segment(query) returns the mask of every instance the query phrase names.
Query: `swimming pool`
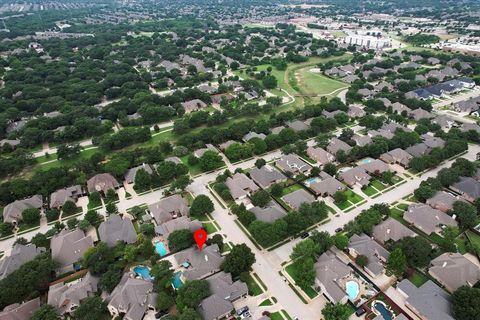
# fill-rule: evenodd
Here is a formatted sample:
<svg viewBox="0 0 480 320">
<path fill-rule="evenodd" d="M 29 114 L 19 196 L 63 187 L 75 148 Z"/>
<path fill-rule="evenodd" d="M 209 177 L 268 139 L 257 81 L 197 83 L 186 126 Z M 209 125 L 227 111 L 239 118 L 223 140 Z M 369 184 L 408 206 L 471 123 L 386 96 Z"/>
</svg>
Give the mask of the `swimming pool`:
<svg viewBox="0 0 480 320">
<path fill-rule="evenodd" d="M 182 273 L 180 272 L 178 272 L 174 274 L 174 278 L 172 280 L 172 285 L 174 289 L 179 289 L 183 284 L 181 277 Z"/>
<path fill-rule="evenodd" d="M 152 278 L 150 274 L 150 271 L 148 267 L 144 266 L 135 266 L 133 270 L 135 274 L 136 274 L 142 278 L 142 279 L 147 280 L 151 280 Z"/>
<path fill-rule="evenodd" d="M 319 182 L 320 179 L 317 177 L 313 177 L 315 178 L 310 178 L 306 180 L 307 185 L 308 184 L 311 184 L 317 182 Z"/>
<path fill-rule="evenodd" d="M 392 314 L 386 307 L 384 304 L 378 301 L 375 301 L 373 304 L 374 308 L 381 314 L 384 320 L 391 320 L 393 319 Z"/>
<path fill-rule="evenodd" d="M 345 290 L 350 300 L 355 300 L 358 296 L 360 290 L 359 285 L 356 281 L 347 281 L 345 286 L 346 286 Z"/>
<path fill-rule="evenodd" d="M 373 160 L 370 158 L 366 158 L 362 160 L 362 164 L 367 164 L 371 162 Z"/>
<path fill-rule="evenodd" d="M 155 242 L 155 249 L 157 253 L 158 254 L 162 257 L 166 255 L 167 254 L 167 250 L 164 243 L 160 241 L 156 241 L 158 242 Z"/>
</svg>

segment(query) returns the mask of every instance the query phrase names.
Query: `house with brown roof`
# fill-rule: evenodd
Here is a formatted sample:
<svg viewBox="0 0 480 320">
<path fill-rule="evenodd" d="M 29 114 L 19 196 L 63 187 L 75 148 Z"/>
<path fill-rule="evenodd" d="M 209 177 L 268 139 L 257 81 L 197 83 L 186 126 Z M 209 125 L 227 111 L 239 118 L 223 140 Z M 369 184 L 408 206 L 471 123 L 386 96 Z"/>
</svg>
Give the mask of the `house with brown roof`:
<svg viewBox="0 0 480 320">
<path fill-rule="evenodd" d="M 363 167 L 359 166 L 358 166 L 342 172 L 338 175 L 339 180 L 344 182 L 351 187 L 352 187 L 357 184 L 361 187 L 367 186 L 370 182 L 371 178 L 372 178 Z"/>
<path fill-rule="evenodd" d="M 338 152 L 338 151 L 342 150 L 346 153 L 350 152 L 350 151 L 352 147 L 343 141 L 335 137 L 332 137 L 329 144 L 327 147 L 327 151 L 333 155 L 336 156 Z"/>
<path fill-rule="evenodd" d="M 199 99 L 194 99 L 184 102 L 181 103 L 181 104 L 185 111 L 185 113 L 190 113 L 204 108 L 207 107 L 207 104 L 201 100 Z"/>
<path fill-rule="evenodd" d="M 333 197 L 333 195 L 338 191 L 346 190 L 346 186 L 336 179 L 325 172 L 320 172 L 319 177 L 306 180 L 305 185 L 311 189 L 318 196 L 324 197 L 329 196 Z"/>
<path fill-rule="evenodd" d="M 391 217 L 390 217 L 374 227 L 373 232 L 373 238 L 379 242 L 383 244 L 391 240 L 391 241 L 395 242 L 407 237 L 415 237 L 417 234 L 405 226 L 397 220 Z"/>
<path fill-rule="evenodd" d="M 167 221 L 155 227 L 155 233 L 164 237 L 166 240 L 170 234 L 175 231 L 185 229 L 189 230 L 193 233 L 197 230 L 202 228 L 201 222 L 197 220 L 190 220 L 190 218 L 186 216 L 181 216 L 181 217 Z"/>
<path fill-rule="evenodd" d="M 275 162 L 276 166 L 286 173 L 290 173 L 294 177 L 301 175 L 309 175 L 312 168 L 312 166 L 302 160 L 299 156 L 292 154 L 284 155 L 279 159 Z"/>
<path fill-rule="evenodd" d="M 53 236 L 51 239 L 50 245 L 52 253 L 52 258 L 57 264 L 57 273 L 60 274 L 70 271 L 76 271 L 79 267 L 78 263 L 88 249 L 93 246 L 93 239 L 89 236 L 85 236 L 85 233 L 79 229 L 74 230 L 63 230 L 59 233 Z"/>
<path fill-rule="evenodd" d="M 429 269 L 429 274 L 447 289 L 451 293 L 452 293 L 462 286 L 469 286 L 471 287 L 477 283 L 480 279 L 480 267 L 459 253 L 452 253 L 446 252 L 431 261 Z"/>
<path fill-rule="evenodd" d="M 89 193 L 98 192 L 102 192 L 105 194 L 110 190 L 114 190 L 120 187 L 121 186 L 120 184 L 111 174 L 107 173 L 102 173 L 94 176 L 87 181 L 87 188 Z"/>
<path fill-rule="evenodd" d="M 462 198 L 469 202 L 473 203 L 477 198 L 480 198 L 480 182 L 470 177 L 461 177 L 460 181 L 455 183 L 449 187 L 451 188 L 450 189 L 460 194 Z"/>
<path fill-rule="evenodd" d="M 228 177 L 225 183 L 229 189 L 233 199 L 240 200 L 244 199 L 260 189 L 250 178 L 248 178 L 245 174 L 241 173 L 235 173 L 232 177 Z"/>
<path fill-rule="evenodd" d="M 177 194 L 170 196 L 148 206 L 148 209 L 150 213 L 154 218 L 158 226 L 168 221 L 184 216 L 188 216 L 189 212 L 189 208 L 187 200 L 181 196 Z"/>
<path fill-rule="evenodd" d="M 424 204 L 411 204 L 408 208 L 404 213 L 403 218 L 408 222 L 414 225 L 414 226 L 428 235 L 432 233 L 441 233 L 442 226 L 457 226 L 457 222 L 452 217 L 441 211 L 432 208 L 428 205 Z"/>
<path fill-rule="evenodd" d="M 335 156 L 330 153 L 319 147 L 308 147 L 306 152 L 307 152 L 308 157 L 316 161 L 318 164 L 323 165 L 330 163 L 335 161 Z"/>
<path fill-rule="evenodd" d="M 404 150 L 399 148 L 392 150 L 381 155 L 380 155 L 379 159 L 387 163 L 394 164 L 398 164 L 404 167 L 404 168 L 408 168 L 410 162 L 412 158 L 414 157 Z"/>
</svg>

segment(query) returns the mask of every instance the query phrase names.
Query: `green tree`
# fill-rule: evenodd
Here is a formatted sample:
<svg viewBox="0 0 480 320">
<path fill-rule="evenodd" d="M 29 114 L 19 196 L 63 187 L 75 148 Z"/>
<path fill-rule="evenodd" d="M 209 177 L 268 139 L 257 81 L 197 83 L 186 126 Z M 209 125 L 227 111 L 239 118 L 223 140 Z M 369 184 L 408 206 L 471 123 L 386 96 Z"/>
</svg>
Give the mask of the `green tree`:
<svg viewBox="0 0 480 320">
<path fill-rule="evenodd" d="M 82 262 L 85 268 L 89 268 L 90 272 L 94 275 L 100 275 L 106 272 L 108 269 L 109 264 L 113 263 L 114 259 L 113 251 L 108 246 L 105 242 L 99 242 L 96 246 L 88 249 L 84 254 Z"/>
<path fill-rule="evenodd" d="M 276 197 L 281 197 L 283 193 L 283 187 L 279 184 L 273 184 L 270 191 L 273 196 Z"/>
<path fill-rule="evenodd" d="M 262 158 L 260 158 L 255 161 L 255 166 L 259 169 L 263 167 L 266 163 L 266 161 Z"/>
<path fill-rule="evenodd" d="M 262 80 L 262 82 L 265 88 L 268 89 L 273 89 L 277 87 L 277 80 L 274 76 L 270 75 L 266 75 Z"/>
<path fill-rule="evenodd" d="M 194 216 L 202 216 L 210 213 L 213 212 L 214 208 L 214 204 L 213 203 L 209 197 L 205 195 L 198 195 L 193 201 L 190 210 L 190 214 Z"/>
<path fill-rule="evenodd" d="M 177 251 L 183 250 L 190 247 L 194 244 L 194 241 L 193 236 L 191 231 L 187 229 L 182 229 L 180 230 L 176 230 L 171 233 L 168 237 L 168 242 L 169 246 L 172 250 Z"/>
<path fill-rule="evenodd" d="M 38 224 L 40 220 L 40 210 L 36 208 L 28 208 L 30 209 L 26 209 L 22 212 L 22 216 L 23 222 L 24 222 L 28 224 Z"/>
<path fill-rule="evenodd" d="M 85 215 L 85 220 L 86 220 L 93 226 L 98 227 L 102 221 L 102 217 L 94 210 L 89 210 Z"/>
<path fill-rule="evenodd" d="M 325 231 L 319 232 L 316 230 L 314 230 L 311 235 L 310 238 L 318 245 L 318 249 L 316 253 L 316 254 L 320 255 L 322 254 L 332 247 L 334 243 L 332 238 L 329 233 Z"/>
<path fill-rule="evenodd" d="M 107 214 L 111 214 L 118 213 L 118 209 L 116 205 L 114 204 L 116 203 L 110 202 L 108 203 L 107 203 L 105 207 L 106 209 Z"/>
<path fill-rule="evenodd" d="M 172 296 L 166 292 L 165 291 L 161 291 L 157 293 L 156 308 L 161 311 L 163 310 L 167 310 L 175 304 L 175 302 Z"/>
<path fill-rule="evenodd" d="M 150 174 L 146 172 L 147 171 L 142 168 L 136 172 L 134 184 L 136 190 L 143 191 L 150 189 L 152 184 L 152 179 Z"/>
<path fill-rule="evenodd" d="M 294 247 L 290 256 L 291 260 L 302 259 L 311 258 L 315 256 L 315 255 L 320 249 L 318 244 L 316 243 L 311 239 L 307 239 L 300 242 Z"/>
<path fill-rule="evenodd" d="M 221 167 L 224 164 L 221 156 L 216 152 L 211 150 L 207 150 L 202 156 L 199 160 L 199 164 L 202 170 L 205 171 L 210 171 L 217 168 Z"/>
<path fill-rule="evenodd" d="M 347 197 L 343 191 L 336 191 L 333 197 L 335 202 L 337 203 L 341 203 L 347 200 Z"/>
<path fill-rule="evenodd" d="M 239 245 L 235 245 L 227 256 L 222 264 L 221 268 L 226 272 L 231 273 L 234 277 L 239 275 L 243 272 L 250 271 L 251 267 L 256 260 L 254 254 L 249 247 L 245 244 L 241 244 Z"/>
<path fill-rule="evenodd" d="M 331 163 L 328 163 L 324 165 L 323 170 L 324 171 L 327 173 L 332 176 L 336 176 L 335 175 L 337 171 L 337 168 L 335 164 Z"/>
<path fill-rule="evenodd" d="M 309 257 L 307 257 L 307 258 L 299 260 L 298 259 L 296 263 L 297 265 L 297 276 L 295 279 L 296 282 L 300 287 L 305 288 L 311 287 L 314 283 L 316 274 L 314 267 L 314 262 L 313 258 Z"/>
<path fill-rule="evenodd" d="M 150 273 L 153 278 L 154 276 L 155 286 L 157 291 L 165 290 L 166 289 L 170 286 L 172 278 L 173 278 L 173 271 L 171 263 L 167 260 L 161 260 L 161 261 L 154 265 L 152 268 Z"/>
<path fill-rule="evenodd" d="M 345 250 L 348 246 L 349 242 L 349 238 L 346 235 L 342 234 L 338 234 L 334 236 L 334 242 L 336 247 L 340 250 Z"/>
<path fill-rule="evenodd" d="M 74 310 L 73 316 L 75 320 L 82 320 L 101 319 L 108 314 L 107 304 L 98 296 L 88 297 L 88 298 L 84 299 L 78 308 Z"/>
<path fill-rule="evenodd" d="M 265 207 L 271 200 L 271 199 L 268 193 L 264 190 L 260 190 L 256 192 L 251 196 L 251 198 L 252 204 L 259 207 Z"/>
<path fill-rule="evenodd" d="M 192 181 L 187 175 L 181 175 L 173 181 L 170 186 L 170 189 L 168 189 L 172 192 L 174 192 L 178 190 L 183 192 Z"/>
<path fill-rule="evenodd" d="M 120 263 L 113 263 L 108 266 L 108 267 L 107 271 L 101 275 L 98 285 L 103 291 L 110 292 L 115 288 L 120 281 L 123 275 L 124 266 Z"/>
<path fill-rule="evenodd" d="M 472 288 L 468 286 L 462 286 L 453 293 L 452 298 L 453 311 L 455 319 L 472 319 L 478 320 L 480 313 L 480 288 Z"/>
<path fill-rule="evenodd" d="M 327 304 L 323 309 L 322 312 L 323 317 L 324 316 L 325 320 L 348 320 L 350 316 L 351 313 L 350 308 L 348 305 L 336 304 L 335 305 L 331 304 Z"/>
<path fill-rule="evenodd" d="M 405 272 L 407 268 L 407 262 L 406 257 L 400 248 L 395 248 L 390 254 L 388 258 L 386 267 L 387 273 L 387 275 L 394 275 L 398 277 L 402 276 Z"/>
<path fill-rule="evenodd" d="M 192 308 L 185 308 L 182 312 L 177 318 L 179 320 L 202 320 L 202 318 L 198 312 L 197 312 Z"/>
<path fill-rule="evenodd" d="M 194 280 L 190 281 L 186 281 L 179 289 L 178 288 L 176 301 L 177 305 L 177 309 L 182 313 L 187 308 L 196 308 L 202 300 L 210 295 L 209 285 L 207 281 L 203 280 Z"/>
<path fill-rule="evenodd" d="M 460 226 L 465 229 L 469 229 L 475 227 L 477 223 L 477 209 L 472 205 L 463 201 L 456 201 L 453 205 L 453 214 L 457 215 L 460 223 Z"/>
<path fill-rule="evenodd" d="M 405 255 L 409 266 L 416 268 L 423 268 L 428 266 L 432 258 L 433 252 L 432 248 L 429 242 L 422 237 L 408 237 L 402 239 L 398 241 L 394 244 L 394 248 L 400 248 Z"/>
<path fill-rule="evenodd" d="M 44 304 L 32 314 L 31 320 L 55 320 L 60 319 L 60 318 L 54 307 L 48 304 Z"/>
<path fill-rule="evenodd" d="M 50 241 L 46 236 L 45 234 L 41 233 L 37 233 L 36 235 L 32 237 L 31 242 L 33 244 L 38 248 L 38 247 L 49 248 Z"/>
<path fill-rule="evenodd" d="M 367 257 L 364 255 L 358 255 L 355 260 L 355 261 L 359 266 L 364 267 L 368 264 L 369 260 L 368 262 L 368 257 Z"/>
</svg>

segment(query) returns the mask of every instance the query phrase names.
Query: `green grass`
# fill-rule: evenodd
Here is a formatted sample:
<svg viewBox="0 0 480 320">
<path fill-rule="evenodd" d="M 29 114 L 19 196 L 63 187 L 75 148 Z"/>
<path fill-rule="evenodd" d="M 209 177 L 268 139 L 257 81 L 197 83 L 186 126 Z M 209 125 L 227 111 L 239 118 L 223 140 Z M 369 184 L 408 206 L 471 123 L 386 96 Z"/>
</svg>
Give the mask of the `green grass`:
<svg viewBox="0 0 480 320">
<path fill-rule="evenodd" d="M 202 223 L 203 228 L 205 229 L 208 234 L 210 234 L 214 233 L 218 231 L 214 224 L 210 222 L 206 222 L 208 223 Z"/>
<path fill-rule="evenodd" d="M 279 310 L 278 312 L 272 313 L 270 315 L 270 319 L 273 320 L 284 320 L 284 319 L 281 313 L 280 312 Z"/>
<path fill-rule="evenodd" d="M 302 91 L 306 94 L 327 95 L 337 93 L 340 89 L 347 88 L 349 85 L 345 83 L 335 80 L 318 73 L 314 73 L 310 71 L 311 67 L 307 67 L 298 70 L 295 76 L 299 78 L 298 81 Z"/>
<path fill-rule="evenodd" d="M 299 274 L 297 262 L 294 262 L 285 268 L 286 271 L 295 282 L 297 283 L 297 279 L 299 278 Z M 318 294 L 312 287 L 301 287 L 301 288 L 311 299 L 315 298 Z"/>
<path fill-rule="evenodd" d="M 263 291 L 262 289 L 253 278 L 252 274 L 249 274 L 246 280 L 247 288 L 248 286 L 249 295 L 254 296 L 260 295 Z"/>
<path fill-rule="evenodd" d="M 401 221 L 402 219 L 403 221 L 403 211 L 396 208 L 391 208 L 390 211 L 390 215 L 397 220 Z"/>
<path fill-rule="evenodd" d="M 381 182 L 377 180 L 373 180 L 375 181 L 371 182 L 371 185 L 377 189 L 377 190 L 381 191 L 387 188 L 387 186 L 386 186 Z"/>
<path fill-rule="evenodd" d="M 378 193 L 378 191 L 376 189 L 371 186 L 367 186 L 366 188 L 362 189 L 362 192 L 368 196 L 372 196 Z"/>
<path fill-rule="evenodd" d="M 361 196 L 353 192 L 352 190 L 348 189 L 347 190 L 343 192 L 347 198 L 347 200 L 339 203 L 338 202 L 334 202 L 336 206 L 342 210 L 344 210 L 348 208 L 354 204 L 356 204 L 362 201 L 363 199 Z"/>
<path fill-rule="evenodd" d="M 458 252 L 463 255 L 463 254 L 467 253 L 466 244 L 466 242 L 463 236 L 459 236 L 456 240 L 455 238 L 455 242 Z"/>
<path fill-rule="evenodd" d="M 301 189 L 303 188 L 298 184 L 294 184 L 290 186 L 283 189 L 283 190 L 282 196 L 284 196 L 291 193 Z"/>
<path fill-rule="evenodd" d="M 480 246 L 480 236 L 473 232 L 469 230 L 465 232 L 470 242 L 475 246 Z"/>
<path fill-rule="evenodd" d="M 269 299 L 267 299 L 263 301 L 258 305 L 261 306 L 269 306 L 273 305 L 272 301 Z"/>
<path fill-rule="evenodd" d="M 408 209 L 409 205 L 408 204 L 400 203 L 402 204 L 398 204 L 397 207 L 401 210 L 406 211 Z"/>
<path fill-rule="evenodd" d="M 416 287 L 419 287 L 425 283 L 429 280 L 425 275 L 416 271 L 408 278 Z"/>
<path fill-rule="evenodd" d="M 91 201 L 90 197 L 89 199 L 89 202 L 87 206 L 89 210 L 92 209 L 96 208 L 102 205 L 101 201 Z"/>
</svg>

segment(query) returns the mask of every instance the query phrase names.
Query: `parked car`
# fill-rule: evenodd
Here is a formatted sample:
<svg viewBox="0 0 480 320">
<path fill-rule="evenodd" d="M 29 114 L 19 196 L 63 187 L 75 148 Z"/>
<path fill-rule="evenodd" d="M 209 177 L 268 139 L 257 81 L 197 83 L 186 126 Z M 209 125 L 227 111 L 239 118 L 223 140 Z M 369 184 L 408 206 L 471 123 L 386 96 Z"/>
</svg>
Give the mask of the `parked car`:
<svg viewBox="0 0 480 320">
<path fill-rule="evenodd" d="M 340 228 L 335 229 L 336 234 L 337 233 L 342 231 L 344 229 L 342 227 L 338 227 Z"/>
<path fill-rule="evenodd" d="M 309 233 L 307 232 L 302 233 L 300 236 L 302 239 L 305 239 L 309 237 Z"/>
<path fill-rule="evenodd" d="M 239 316 L 248 311 L 249 311 L 249 310 L 248 306 L 245 306 L 237 310 L 237 315 Z"/>
<path fill-rule="evenodd" d="M 249 311 L 245 311 L 247 312 L 242 313 L 240 317 L 242 318 L 240 319 L 247 319 L 252 317 Z"/>
</svg>

